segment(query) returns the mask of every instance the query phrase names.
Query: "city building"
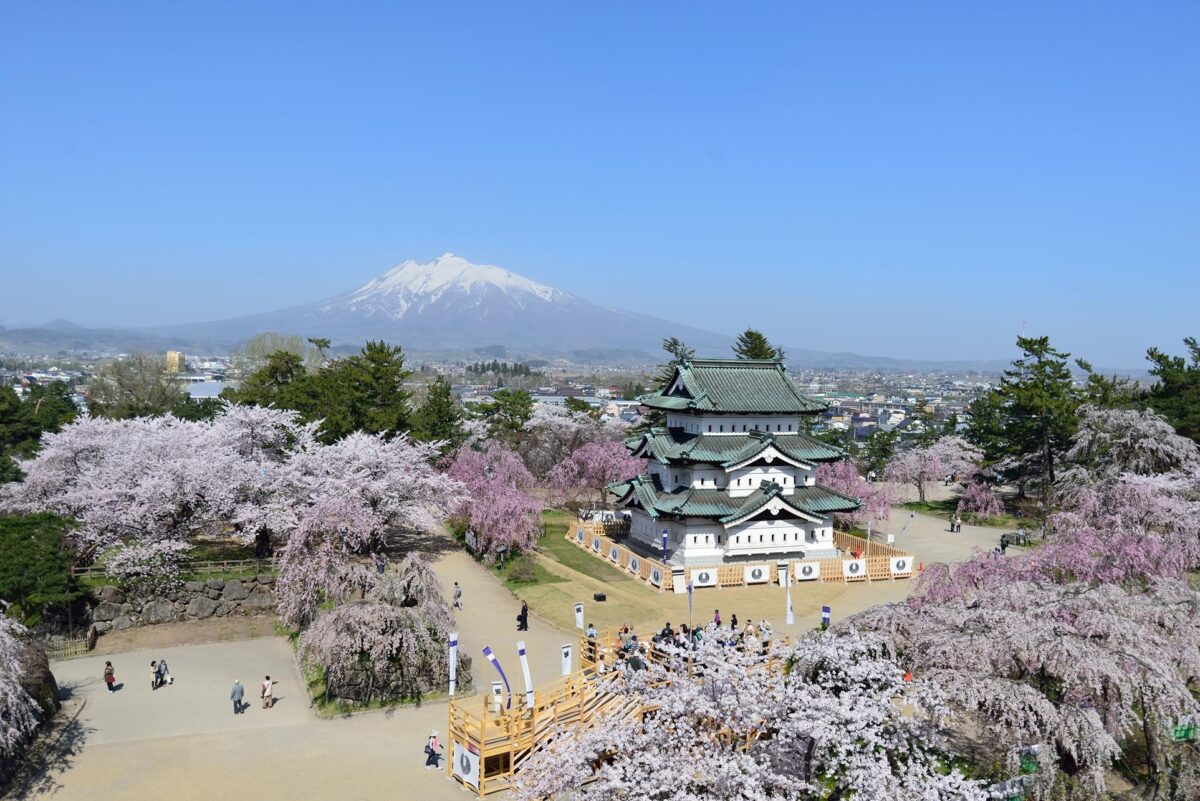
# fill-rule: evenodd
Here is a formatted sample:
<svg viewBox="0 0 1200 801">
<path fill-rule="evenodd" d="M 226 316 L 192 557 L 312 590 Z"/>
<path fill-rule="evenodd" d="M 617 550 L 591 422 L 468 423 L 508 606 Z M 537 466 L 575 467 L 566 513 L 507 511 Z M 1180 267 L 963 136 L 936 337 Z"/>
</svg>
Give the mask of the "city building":
<svg viewBox="0 0 1200 801">
<path fill-rule="evenodd" d="M 630 514 L 630 541 L 651 553 L 662 554 L 664 533 L 668 560 L 676 564 L 697 564 L 767 558 L 816 558 L 836 556 L 831 513 L 856 510 L 858 501 L 815 483 L 813 472 L 817 464 L 842 458 L 842 452 L 807 435 L 810 420 L 826 406 L 798 392 L 780 361 L 695 359 L 679 366 L 664 391 L 641 399 L 642 405 L 665 414 L 665 427 L 654 428 L 627 443 L 634 455 L 648 459 L 647 473 L 610 486 L 618 507 Z"/>
<path fill-rule="evenodd" d="M 183 369 L 184 363 L 184 356 L 182 352 L 169 349 L 166 353 L 166 368 L 169 373 L 179 373 Z"/>
</svg>

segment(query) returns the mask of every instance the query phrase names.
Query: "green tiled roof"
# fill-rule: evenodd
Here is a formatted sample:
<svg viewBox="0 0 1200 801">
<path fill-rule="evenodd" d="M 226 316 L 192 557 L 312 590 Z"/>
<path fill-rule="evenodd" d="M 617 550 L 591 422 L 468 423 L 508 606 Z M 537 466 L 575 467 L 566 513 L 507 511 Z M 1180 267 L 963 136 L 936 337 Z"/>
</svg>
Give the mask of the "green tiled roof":
<svg viewBox="0 0 1200 801">
<path fill-rule="evenodd" d="M 642 475 L 630 480 L 610 485 L 608 490 L 619 499 L 634 497 L 651 517 L 713 518 L 724 524 L 756 512 L 776 496 L 795 510 L 821 517 L 832 512 L 849 512 L 858 508 L 858 501 L 820 485 L 796 487 L 791 494 L 784 494 L 780 486 L 773 483 L 765 483 L 747 496 L 731 497 L 725 489 L 678 488 L 667 492 L 656 477 Z"/>
<path fill-rule="evenodd" d="M 772 446 L 791 459 L 806 463 L 823 462 L 841 458 L 843 454 L 841 450 L 801 433 L 763 432 L 749 432 L 745 434 L 691 434 L 676 430 L 654 428 L 640 438 L 627 440 L 625 445 L 634 451 L 645 443 L 650 454 L 664 463 L 694 463 L 715 464 L 726 467 L 744 462 Z"/>
<path fill-rule="evenodd" d="M 673 394 L 660 393 L 643 397 L 640 402 L 653 408 L 675 411 L 684 410 L 703 412 L 760 414 L 764 413 L 787 414 L 803 414 L 819 412 L 827 408 L 824 404 L 801 394 L 794 386 L 781 362 L 776 360 L 736 360 L 696 359 L 680 364 L 668 387 L 678 384 Z"/>
</svg>

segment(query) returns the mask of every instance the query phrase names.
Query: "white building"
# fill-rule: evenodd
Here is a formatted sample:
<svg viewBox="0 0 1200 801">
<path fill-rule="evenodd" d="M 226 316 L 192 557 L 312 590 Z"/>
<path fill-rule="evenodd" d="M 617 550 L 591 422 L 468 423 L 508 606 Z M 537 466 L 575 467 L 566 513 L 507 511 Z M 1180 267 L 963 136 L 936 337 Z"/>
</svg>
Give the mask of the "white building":
<svg viewBox="0 0 1200 801">
<path fill-rule="evenodd" d="M 647 474 L 610 486 L 619 506 L 631 514 L 630 540 L 644 550 L 661 555 L 665 532 L 669 561 L 678 564 L 706 564 L 728 561 L 837 556 L 830 513 L 855 510 L 859 502 L 815 483 L 812 473 L 818 463 L 842 458 L 840 450 L 807 436 L 808 419 L 825 409 L 824 405 L 798 392 L 777 360 L 694 360 L 680 365 L 665 391 L 642 399 L 643 405 L 666 413 L 666 425 L 627 443 L 635 455 L 648 458 Z"/>
</svg>

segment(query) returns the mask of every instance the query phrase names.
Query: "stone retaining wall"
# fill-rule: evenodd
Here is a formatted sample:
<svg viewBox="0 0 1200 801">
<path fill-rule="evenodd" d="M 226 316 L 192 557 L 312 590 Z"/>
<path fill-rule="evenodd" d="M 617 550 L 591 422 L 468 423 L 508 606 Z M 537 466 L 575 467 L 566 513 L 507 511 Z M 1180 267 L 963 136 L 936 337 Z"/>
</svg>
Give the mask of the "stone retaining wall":
<svg viewBox="0 0 1200 801">
<path fill-rule="evenodd" d="M 106 586 L 93 591 L 98 603 L 91 611 L 98 632 L 121 630 L 136 626 L 237 615 L 263 615 L 275 613 L 276 603 L 273 589 L 275 575 L 260 575 L 238 579 L 213 579 L 184 582 L 181 589 L 170 597 L 143 599 L 128 598 L 118 587 Z"/>
</svg>

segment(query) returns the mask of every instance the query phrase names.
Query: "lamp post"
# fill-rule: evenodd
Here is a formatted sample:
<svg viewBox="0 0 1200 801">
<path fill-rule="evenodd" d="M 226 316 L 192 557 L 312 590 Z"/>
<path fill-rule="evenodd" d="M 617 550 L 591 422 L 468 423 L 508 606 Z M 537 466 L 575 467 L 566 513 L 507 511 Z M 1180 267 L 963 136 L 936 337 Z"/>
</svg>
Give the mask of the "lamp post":
<svg viewBox="0 0 1200 801">
<path fill-rule="evenodd" d="M 664 564 L 666 564 L 668 560 L 668 551 L 669 529 L 664 529 L 662 535 L 662 551 Z"/>
</svg>

